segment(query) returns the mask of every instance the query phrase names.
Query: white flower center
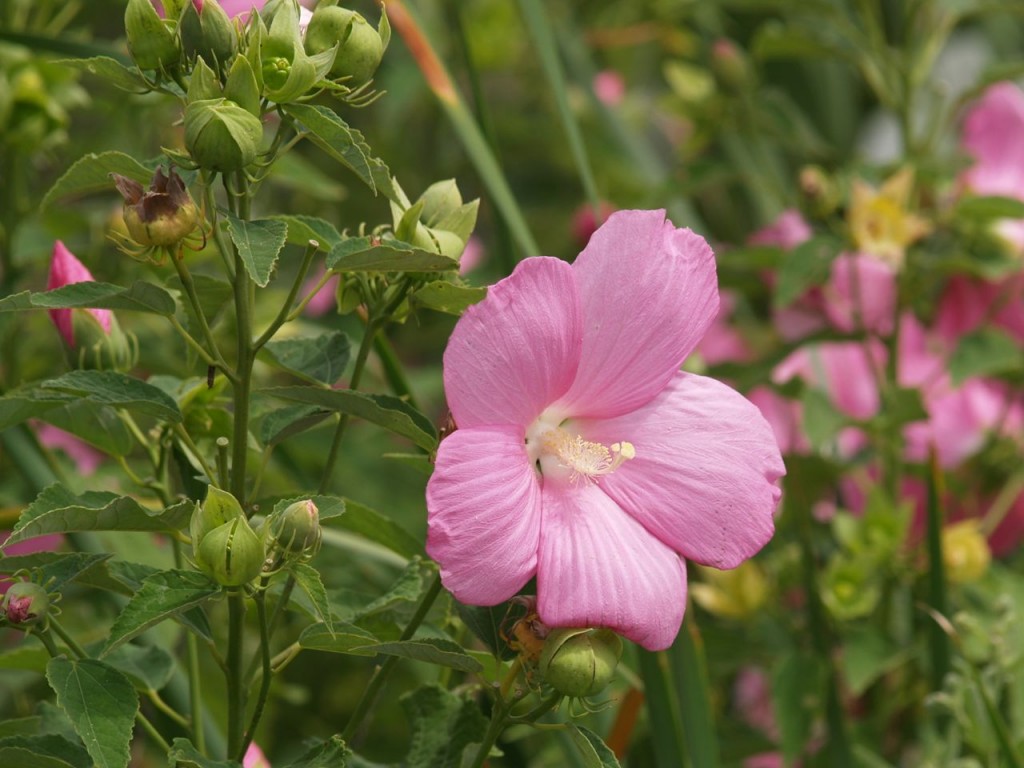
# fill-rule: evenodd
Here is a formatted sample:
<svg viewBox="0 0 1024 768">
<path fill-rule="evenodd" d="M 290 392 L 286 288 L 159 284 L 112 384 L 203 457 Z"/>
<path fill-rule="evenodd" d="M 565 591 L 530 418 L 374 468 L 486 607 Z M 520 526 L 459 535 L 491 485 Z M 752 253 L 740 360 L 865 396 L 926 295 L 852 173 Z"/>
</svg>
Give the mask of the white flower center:
<svg viewBox="0 0 1024 768">
<path fill-rule="evenodd" d="M 573 482 L 597 482 L 599 477 L 612 473 L 626 461 L 636 457 L 635 445 L 624 440 L 607 446 L 601 443 L 586 440 L 580 435 L 566 428 L 563 420 L 544 413 L 527 430 L 525 442 L 530 460 L 539 466 L 541 474 L 546 478 L 568 479 Z"/>
</svg>

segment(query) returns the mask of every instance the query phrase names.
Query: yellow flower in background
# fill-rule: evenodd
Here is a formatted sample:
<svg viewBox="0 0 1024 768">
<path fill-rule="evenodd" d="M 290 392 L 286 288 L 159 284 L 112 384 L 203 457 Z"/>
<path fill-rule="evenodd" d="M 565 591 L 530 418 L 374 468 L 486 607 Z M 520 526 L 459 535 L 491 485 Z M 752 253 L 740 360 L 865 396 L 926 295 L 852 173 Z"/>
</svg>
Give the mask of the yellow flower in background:
<svg viewBox="0 0 1024 768">
<path fill-rule="evenodd" d="M 991 552 L 985 536 L 981 530 L 978 520 L 970 519 L 950 525 L 943 529 L 941 538 L 942 544 L 943 559 L 947 577 L 950 582 L 959 584 L 970 583 L 980 580 L 987 572 L 991 559 Z"/>
<path fill-rule="evenodd" d="M 851 200 L 847 215 L 849 229 L 857 250 L 862 253 L 873 256 L 888 263 L 898 270 L 902 268 L 907 247 L 929 233 L 932 227 L 928 221 L 910 212 L 909 205 L 913 184 L 913 171 L 909 168 L 903 168 L 884 182 L 878 190 L 858 178 L 853 181 Z"/>
<path fill-rule="evenodd" d="M 720 570 L 704 567 L 699 569 L 702 581 L 690 584 L 690 593 L 695 602 L 708 612 L 721 617 L 739 619 L 747 617 L 757 612 L 764 604 L 768 596 L 768 584 L 762 569 L 753 560 L 747 560 L 736 568 L 729 570 Z"/>
</svg>

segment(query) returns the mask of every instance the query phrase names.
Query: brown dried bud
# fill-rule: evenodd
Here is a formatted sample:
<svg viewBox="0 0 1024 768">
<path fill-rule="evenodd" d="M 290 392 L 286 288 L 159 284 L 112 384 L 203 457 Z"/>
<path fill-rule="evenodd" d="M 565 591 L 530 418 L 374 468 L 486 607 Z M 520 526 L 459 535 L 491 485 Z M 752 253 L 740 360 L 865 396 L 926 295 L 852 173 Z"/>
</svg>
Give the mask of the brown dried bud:
<svg viewBox="0 0 1024 768">
<path fill-rule="evenodd" d="M 161 166 L 155 173 L 148 191 L 144 191 L 139 182 L 115 173 L 110 174 L 115 184 L 124 199 L 124 221 L 130 235 L 139 244 L 145 246 L 172 246 L 194 232 L 199 223 L 199 212 L 181 179 L 172 166 L 166 176 Z"/>
</svg>

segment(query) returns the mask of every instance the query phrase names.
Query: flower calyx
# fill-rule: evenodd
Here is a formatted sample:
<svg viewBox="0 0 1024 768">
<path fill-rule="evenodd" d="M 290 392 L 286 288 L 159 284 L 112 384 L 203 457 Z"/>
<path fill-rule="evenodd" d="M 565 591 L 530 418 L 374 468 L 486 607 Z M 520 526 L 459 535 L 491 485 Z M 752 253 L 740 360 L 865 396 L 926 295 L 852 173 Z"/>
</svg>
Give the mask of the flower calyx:
<svg viewBox="0 0 1024 768">
<path fill-rule="evenodd" d="M 3 602 L 0 608 L 0 621 L 14 627 L 25 628 L 45 624 L 49 614 L 51 605 L 51 598 L 44 587 L 31 581 L 21 581 L 12 585 L 4 596 Z"/>
<path fill-rule="evenodd" d="M 623 648 L 621 638 L 609 629 L 560 628 L 551 630 L 547 636 L 539 661 L 538 670 L 541 680 L 563 695 L 575 698 L 591 696 L 601 692 L 613 679 Z"/>
</svg>

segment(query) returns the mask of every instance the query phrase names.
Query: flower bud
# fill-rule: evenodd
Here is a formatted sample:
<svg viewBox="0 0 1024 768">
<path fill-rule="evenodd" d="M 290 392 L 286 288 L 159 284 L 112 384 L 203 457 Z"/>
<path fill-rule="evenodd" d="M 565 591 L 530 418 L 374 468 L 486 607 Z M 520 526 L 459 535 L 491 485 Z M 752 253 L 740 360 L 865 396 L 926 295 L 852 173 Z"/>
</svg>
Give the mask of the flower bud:
<svg viewBox="0 0 1024 768">
<path fill-rule="evenodd" d="M 145 246 L 173 246 L 195 231 L 199 223 L 199 212 L 181 178 L 172 167 L 167 175 L 160 166 L 155 173 L 148 191 L 144 191 L 140 183 L 115 173 L 110 174 L 124 200 L 123 212 L 125 225 L 131 237 L 139 244 Z"/>
<path fill-rule="evenodd" d="M 50 603 L 50 599 L 45 589 L 40 585 L 30 582 L 18 582 L 11 586 L 4 597 L 3 604 L 3 614 L 9 624 L 17 626 L 31 626 L 44 622 L 47 616 Z"/>
<path fill-rule="evenodd" d="M 459 259 L 465 249 L 466 241 L 454 233 L 446 230 L 429 228 L 419 224 L 412 239 L 412 244 L 424 250 L 444 255 L 454 259 Z"/>
<path fill-rule="evenodd" d="M 357 12 L 336 6 L 320 6 L 314 13 L 306 31 L 305 46 L 311 54 L 322 53 L 341 43 L 329 74 L 334 78 L 349 77 L 353 85 L 360 85 L 370 80 L 379 66 L 383 56 L 384 47 L 381 35 Z"/>
<path fill-rule="evenodd" d="M 753 615 L 767 601 L 768 585 L 761 569 L 753 560 L 748 560 L 736 568 L 729 570 L 719 570 L 711 568 L 702 568 L 700 572 L 704 577 L 702 581 L 691 585 L 691 594 L 697 604 L 710 613 L 722 617 L 740 619 Z"/>
<path fill-rule="evenodd" d="M 434 183 L 423 192 L 418 201 L 423 203 L 423 208 L 420 214 L 420 220 L 428 226 L 436 226 L 447 216 L 458 210 L 463 204 L 461 194 L 454 179 L 449 179 Z"/>
<path fill-rule="evenodd" d="M 197 164 L 204 168 L 225 172 L 240 170 L 255 161 L 262 140 L 263 133 L 261 121 L 248 111 L 230 100 L 218 98 L 193 102 L 186 107 L 184 118 L 186 147 Z"/>
<path fill-rule="evenodd" d="M 820 586 L 820 592 L 823 603 L 832 615 L 838 620 L 851 620 L 863 617 L 871 613 L 877 606 L 881 598 L 881 593 L 878 585 L 860 562 L 839 558 L 835 558 L 826 570 Z"/>
<path fill-rule="evenodd" d="M 89 270 L 58 239 L 54 246 L 47 286 L 47 290 L 54 290 L 70 284 L 95 281 Z M 69 348 L 76 348 L 74 313 L 88 313 L 104 333 L 110 333 L 114 316 L 110 310 L 102 309 L 87 309 L 83 310 L 65 309 L 52 309 L 50 313 L 51 318 L 64 341 Z"/>
<path fill-rule="evenodd" d="M 109 327 L 103 327 L 88 310 L 71 309 L 72 326 L 75 342 L 74 347 L 69 349 L 72 364 L 81 369 L 128 371 L 136 365 L 138 356 L 137 339 L 121 330 L 116 316 L 112 315 Z"/>
<path fill-rule="evenodd" d="M 991 561 L 991 554 L 986 538 L 980 529 L 978 520 L 968 519 L 943 528 L 941 538 L 943 559 L 947 577 L 951 583 L 963 584 L 978 581 L 986 574 Z"/>
<path fill-rule="evenodd" d="M 223 70 L 234 54 L 237 48 L 237 36 L 233 22 L 215 0 L 194 0 L 184 10 L 179 25 L 182 46 L 189 60 L 201 57 L 217 70 Z"/>
<path fill-rule="evenodd" d="M 190 520 L 190 534 L 195 552 L 204 537 L 213 530 L 240 517 L 245 517 L 244 512 L 240 504 L 233 495 L 213 486 L 208 486 L 206 498 L 202 504 L 196 508 Z"/>
<path fill-rule="evenodd" d="M 236 587 L 246 584 L 260 574 L 265 556 L 263 543 L 253 530 L 243 515 L 214 529 L 201 538 L 195 557 L 198 566 L 208 575 L 223 586 Z"/>
<path fill-rule="evenodd" d="M 725 38 L 720 38 L 713 43 L 711 55 L 711 63 L 712 69 L 721 84 L 727 88 L 738 91 L 742 89 L 751 82 L 751 75 L 750 66 L 742 50 L 732 41 Z"/>
<path fill-rule="evenodd" d="M 618 635 L 606 629 L 554 629 L 547 635 L 538 668 L 542 680 L 564 695 L 574 697 L 583 697 L 597 694 L 606 687 L 614 675 L 622 650 L 622 642 Z"/>
<path fill-rule="evenodd" d="M 802 168 L 799 175 L 799 188 L 807 209 L 811 214 L 821 217 L 827 216 L 836 210 L 840 202 L 840 196 L 838 185 L 819 165 L 809 165 Z"/>
<path fill-rule="evenodd" d="M 313 501 L 308 499 L 296 502 L 269 517 L 266 524 L 266 530 L 269 537 L 268 548 L 280 550 L 285 556 L 301 556 L 307 558 L 313 557 L 319 549 L 322 535 L 319 522 L 318 510 Z"/>
<path fill-rule="evenodd" d="M 178 63 L 180 51 L 173 32 L 159 16 L 150 0 L 129 0 L 125 14 L 125 26 L 129 50 L 135 63 L 140 69 L 155 70 L 166 70 Z"/>
</svg>

